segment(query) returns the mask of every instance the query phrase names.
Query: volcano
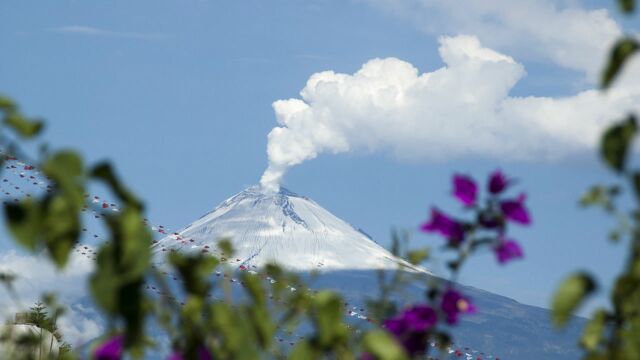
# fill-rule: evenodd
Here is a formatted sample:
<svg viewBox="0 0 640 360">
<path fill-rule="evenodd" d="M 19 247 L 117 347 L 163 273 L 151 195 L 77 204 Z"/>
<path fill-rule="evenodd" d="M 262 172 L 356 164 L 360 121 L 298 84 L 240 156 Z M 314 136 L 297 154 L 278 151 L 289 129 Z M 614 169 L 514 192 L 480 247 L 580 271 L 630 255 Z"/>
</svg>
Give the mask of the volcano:
<svg viewBox="0 0 640 360">
<path fill-rule="evenodd" d="M 226 200 L 212 211 L 177 232 L 162 239 L 154 246 L 156 252 L 169 250 L 214 252 L 218 247 L 218 242 L 222 239 L 228 239 L 233 246 L 234 258 L 241 259 L 241 265 L 250 268 L 258 268 L 268 263 L 275 263 L 286 269 L 294 271 L 327 270 L 390 270 L 401 269 L 414 272 L 427 272 L 424 270 L 396 257 L 372 240 L 367 234 L 335 216 L 312 200 L 283 188 L 276 192 L 268 191 L 259 186 L 253 186 Z"/>
</svg>

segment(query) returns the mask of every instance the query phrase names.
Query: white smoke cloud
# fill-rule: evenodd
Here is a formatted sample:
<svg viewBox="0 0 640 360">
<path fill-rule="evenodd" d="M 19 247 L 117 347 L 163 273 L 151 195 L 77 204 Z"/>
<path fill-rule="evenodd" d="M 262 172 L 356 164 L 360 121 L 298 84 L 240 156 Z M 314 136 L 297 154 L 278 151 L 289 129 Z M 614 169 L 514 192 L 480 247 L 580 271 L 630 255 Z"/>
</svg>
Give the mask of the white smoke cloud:
<svg viewBox="0 0 640 360">
<path fill-rule="evenodd" d="M 269 132 L 267 149 L 269 164 L 261 180 L 263 187 L 276 190 L 288 168 L 314 158 L 321 153 L 339 153 L 351 151 L 387 151 L 402 159 L 442 160 L 465 156 L 518 160 L 545 160 L 556 159 L 594 147 L 602 129 L 618 116 L 640 105 L 640 89 L 630 81 L 604 94 L 596 90 L 583 91 L 573 96 L 559 98 L 543 97 L 510 97 L 509 92 L 525 74 L 524 67 L 512 58 L 482 46 L 476 36 L 441 37 L 439 52 L 446 67 L 420 74 L 410 63 L 394 58 L 374 59 L 367 62 L 353 75 L 327 71 L 313 74 L 300 94 L 302 99 L 275 100 L 273 106 L 279 126 Z"/>
<path fill-rule="evenodd" d="M 80 300 L 88 296 L 87 287 L 87 279 L 94 267 L 93 261 L 72 251 L 68 264 L 63 271 L 56 269 L 48 258 L 38 255 L 26 255 L 20 254 L 13 250 L 0 253 L 0 271 L 12 273 L 17 277 L 14 286 L 17 299 L 13 298 L 4 288 L 0 288 L 0 319 L 12 319 L 17 312 L 25 311 L 37 301 L 41 299 L 41 295 L 48 292 L 55 293 L 60 303 L 66 305 L 68 311 L 59 320 L 58 324 L 66 341 L 74 346 L 79 345 L 100 335 L 104 330 L 97 320 L 98 316 L 94 310 L 88 309 L 81 305 Z"/>
<path fill-rule="evenodd" d="M 588 80 L 593 81 L 597 79 L 607 52 L 611 45 L 622 33 L 620 26 L 612 19 L 606 9 L 597 9 L 593 10 L 581 8 L 578 0 L 460 0 L 456 1 L 444 0 L 359 0 L 401 18 L 407 19 L 420 29 L 427 33 L 439 36 L 443 35 L 474 34 L 487 46 L 514 55 L 518 58 L 552 63 L 570 69 L 586 73 Z"/>
</svg>

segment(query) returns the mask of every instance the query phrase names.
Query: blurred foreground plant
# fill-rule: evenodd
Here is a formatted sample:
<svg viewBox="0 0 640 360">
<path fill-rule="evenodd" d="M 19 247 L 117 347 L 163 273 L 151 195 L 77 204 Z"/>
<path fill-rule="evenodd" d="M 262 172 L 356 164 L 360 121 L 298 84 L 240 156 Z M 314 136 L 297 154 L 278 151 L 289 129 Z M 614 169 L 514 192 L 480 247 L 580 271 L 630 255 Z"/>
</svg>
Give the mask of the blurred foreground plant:
<svg viewBox="0 0 640 360">
<path fill-rule="evenodd" d="M 634 148 L 633 141 L 638 134 L 636 115 L 629 114 L 626 118 L 609 127 L 602 136 L 600 142 L 600 155 L 608 168 L 616 174 L 623 183 L 608 186 L 598 185 L 592 187 L 580 201 L 583 206 L 599 206 L 616 219 L 619 225 L 610 233 L 610 239 L 616 243 L 626 241 L 628 247 L 627 258 L 620 273 L 614 281 L 610 294 L 610 307 L 600 307 L 595 310 L 583 331 L 580 344 L 584 351 L 584 359 L 640 359 L 640 169 L 634 169 L 629 158 Z M 596 279 L 587 271 L 579 271 L 567 277 L 557 290 L 552 300 L 553 320 L 557 326 L 562 327 L 566 325 L 570 317 L 598 287 Z M 605 90 L 611 86 L 625 65 L 639 48 L 636 36 L 624 36 L 613 46 L 607 64 L 602 72 L 601 85 Z M 630 14 L 635 10 L 636 4 L 635 0 L 618 0 L 619 8 L 625 13 Z M 620 196 L 626 192 L 630 197 L 633 208 L 627 211 L 619 209 Z"/>
</svg>

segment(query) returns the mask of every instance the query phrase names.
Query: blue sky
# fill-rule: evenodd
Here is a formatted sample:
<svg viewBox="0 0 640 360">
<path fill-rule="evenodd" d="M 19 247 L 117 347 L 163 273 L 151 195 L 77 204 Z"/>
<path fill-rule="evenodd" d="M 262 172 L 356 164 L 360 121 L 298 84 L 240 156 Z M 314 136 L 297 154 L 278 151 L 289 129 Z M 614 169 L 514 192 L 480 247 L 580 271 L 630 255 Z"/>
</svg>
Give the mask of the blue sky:
<svg viewBox="0 0 640 360">
<path fill-rule="evenodd" d="M 527 73 L 508 90 L 509 97 L 570 97 L 594 87 L 594 76 L 613 30 L 599 35 L 588 32 L 600 25 L 589 17 L 600 2 L 527 0 L 533 22 L 537 13 L 550 22 L 547 27 L 526 26 L 509 17 L 509 5 L 500 5 L 501 1 L 469 2 L 489 7 L 460 19 L 461 10 L 437 1 L 423 1 L 435 5 L 423 8 L 420 1 L 390 2 L 381 0 L 343 1 L 156 1 L 66 2 L 14 1 L 0 4 L 3 20 L 0 24 L 0 91 L 17 99 L 27 113 L 47 118 L 46 138 L 55 146 L 81 149 L 89 161 L 112 159 L 128 184 L 146 200 L 151 220 L 174 227 L 183 226 L 247 186 L 258 183 L 267 165 L 267 134 L 277 125 L 272 103 L 280 99 L 298 98 L 311 74 L 327 70 L 351 75 L 373 58 L 395 57 L 411 64 L 424 74 L 444 66 L 439 50 L 438 36 L 475 35 L 483 47 L 512 58 Z M 598 211 L 578 209 L 577 200 L 590 184 L 615 180 L 599 163 L 594 146 L 580 139 L 582 126 L 576 118 L 566 134 L 548 144 L 521 149 L 525 155 L 514 158 L 510 151 L 491 148 L 489 155 L 472 147 L 451 158 L 447 154 L 467 145 L 453 141 L 436 156 L 425 155 L 439 135 L 424 139 L 425 148 L 410 156 L 398 156 L 393 143 L 333 155 L 331 150 L 288 170 L 283 184 L 289 189 L 307 196 L 388 246 L 391 227 L 414 231 L 434 204 L 451 211 L 459 210 L 449 193 L 451 173 L 466 172 L 483 180 L 496 167 L 521 180 L 516 188 L 527 192 L 534 221 L 532 228 L 516 228 L 513 235 L 523 244 L 527 259 L 503 267 L 496 265 L 492 254 L 483 254 L 469 264 L 461 280 L 468 284 L 539 306 L 547 306 L 553 289 L 564 275 L 575 269 L 588 268 L 609 280 L 621 266 L 623 250 L 608 243 L 605 235 L 613 223 Z M 632 29 L 633 23 L 620 21 L 614 9 L 596 16 Z M 438 245 L 442 240 L 416 233 L 413 239 L 416 245 Z M 531 125 L 504 138 L 540 144 L 542 137 L 529 139 L 523 132 Z M 594 133 L 603 119 L 592 119 L 584 125 Z M 562 22 L 576 20 L 575 28 L 565 29 Z M 564 33 L 568 38 L 549 36 L 545 31 Z M 487 83 L 468 83 L 469 92 Z M 6 239 L 0 246 L 6 252 L 13 247 Z M 537 156 L 541 149 L 557 157 Z M 549 7 L 558 19 L 544 15 Z M 591 54 L 594 60 L 584 61 L 585 54 Z M 620 88 L 631 95 L 635 89 Z"/>
</svg>

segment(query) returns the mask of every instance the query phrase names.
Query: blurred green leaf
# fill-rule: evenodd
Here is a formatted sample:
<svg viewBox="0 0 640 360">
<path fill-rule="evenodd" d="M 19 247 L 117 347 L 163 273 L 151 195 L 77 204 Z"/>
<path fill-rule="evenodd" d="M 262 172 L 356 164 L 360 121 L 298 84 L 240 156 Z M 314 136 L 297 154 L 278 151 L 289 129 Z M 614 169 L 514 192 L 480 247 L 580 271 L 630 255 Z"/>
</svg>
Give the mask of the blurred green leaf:
<svg viewBox="0 0 640 360">
<path fill-rule="evenodd" d="M 150 257 L 151 235 L 143 220 L 141 213 L 137 210 L 132 208 L 124 208 L 118 217 L 106 217 L 114 235 L 113 244 L 119 248 L 117 254 L 121 272 L 120 277 L 124 279 L 130 278 L 137 279 L 144 275 L 150 264 Z"/>
<path fill-rule="evenodd" d="M 374 330 L 369 332 L 364 336 L 363 341 L 364 350 L 368 353 L 375 356 L 376 359 L 383 360 L 403 360 L 408 358 L 405 352 L 389 334 L 381 330 Z"/>
<path fill-rule="evenodd" d="M 12 285 L 16 278 L 16 276 L 15 274 L 3 271 L 0 271 L 0 283 L 4 284 L 6 286 L 12 286 Z"/>
<path fill-rule="evenodd" d="M 615 186 L 593 185 L 588 191 L 584 193 L 580 199 L 579 204 L 584 207 L 594 206 L 598 206 L 602 208 L 606 211 L 610 213 L 614 212 L 616 208 L 615 203 L 615 199 L 621 192 L 619 187 L 614 185 Z"/>
<path fill-rule="evenodd" d="M 570 276 L 564 280 L 553 296 L 551 309 L 552 311 L 552 320 L 557 327 L 563 327 L 572 315 L 573 312 L 579 307 L 586 297 L 595 291 L 596 285 L 591 276 L 585 273 L 578 273 Z"/>
<path fill-rule="evenodd" d="M 635 117 L 629 116 L 627 119 L 607 129 L 601 140 L 600 151 L 603 158 L 609 166 L 619 173 L 624 171 L 626 166 L 626 160 L 629 148 L 637 129 Z"/>
<path fill-rule="evenodd" d="M 445 332 L 441 331 L 436 331 L 433 336 L 438 347 L 441 351 L 446 351 L 448 347 L 452 345 L 452 340 L 451 335 Z"/>
<path fill-rule="evenodd" d="M 619 316 L 630 316 L 628 315 L 638 316 L 638 312 L 637 307 L 640 302 L 640 274 L 634 272 L 634 270 L 640 269 L 640 258 L 637 257 L 631 261 L 630 266 L 627 270 L 628 271 L 617 278 L 612 293 L 612 302 L 616 311 Z"/>
<path fill-rule="evenodd" d="M 63 267 L 66 263 L 73 247 L 79 239 L 81 233 L 80 212 L 81 208 L 76 200 L 69 196 L 65 196 L 60 194 L 56 194 L 51 197 L 45 199 L 44 206 L 42 226 L 42 236 L 52 258 L 58 267 Z"/>
<path fill-rule="evenodd" d="M 42 168 L 46 175 L 54 180 L 55 184 L 59 186 L 67 195 L 72 198 L 74 202 L 80 206 L 84 200 L 84 167 L 82 159 L 77 152 L 69 150 L 62 150 L 55 153 L 43 163 Z"/>
<path fill-rule="evenodd" d="M 634 191 L 636 198 L 637 201 L 640 202 L 640 172 L 637 171 L 633 173 L 632 178 L 632 183 L 634 190 Z"/>
<path fill-rule="evenodd" d="M 14 101 L 9 98 L 5 96 L 0 95 L 0 110 L 2 110 L 5 112 L 13 112 L 17 110 L 17 107 Z"/>
<path fill-rule="evenodd" d="M 252 359 L 259 358 L 256 345 L 255 333 L 251 327 L 249 321 L 235 310 L 231 304 L 222 302 L 217 302 L 211 305 L 212 311 L 210 320 L 215 331 L 222 336 L 218 339 L 222 353 L 218 358 L 233 359 Z"/>
<path fill-rule="evenodd" d="M 594 312 L 591 318 L 585 327 L 580 341 L 581 346 L 590 351 L 594 351 L 599 345 L 603 338 L 607 317 L 607 312 L 603 309 L 599 309 Z"/>
<path fill-rule="evenodd" d="M 104 162 L 95 166 L 91 171 L 91 176 L 105 182 L 118 197 L 122 201 L 126 204 L 139 210 L 143 209 L 141 201 L 136 198 L 134 194 L 125 187 L 116 175 L 112 165 L 106 162 Z"/>
<path fill-rule="evenodd" d="M 99 249 L 96 262 L 96 269 L 90 279 L 90 288 L 95 302 L 99 306 L 109 315 L 113 316 L 117 314 L 118 308 L 117 308 L 119 288 L 121 282 L 118 276 L 117 264 L 113 259 L 113 244 L 108 244 Z"/>
<path fill-rule="evenodd" d="M 288 359 L 293 360 L 307 360 L 318 359 L 319 357 L 318 353 L 314 349 L 312 345 L 307 340 L 303 340 L 298 342 L 295 346 L 292 351 L 289 355 Z"/>
<path fill-rule="evenodd" d="M 408 259 L 411 264 L 417 265 L 425 261 L 429 256 L 430 252 L 428 248 L 424 248 L 422 249 L 414 250 L 409 252 L 407 255 L 408 255 Z"/>
<path fill-rule="evenodd" d="M 41 210 L 39 204 L 29 198 L 18 203 L 5 203 L 5 215 L 9 230 L 19 243 L 32 251 L 37 249 L 38 241 L 38 236 L 40 232 L 42 220 Z"/>
<path fill-rule="evenodd" d="M 201 254 L 195 255 L 184 255 L 177 252 L 171 252 L 168 257 L 169 262 L 178 272 L 182 279 L 184 288 L 187 293 L 196 295 L 200 297 L 206 296 L 211 287 L 209 280 L 209 276 L 218 264 L 218 259 Z"/>
<path fill-rule="evenodd" d="M 630 13 L 634 11 L 635 11 L 635 0 L 617 0 L 620 9 L 625 13 Z"/>
<path fill-rule="evenodd" d="M 23 138 L 30 138 L 35 136 L 39 134 L 43 127 L 43 122 L 38 120 L 29 119 L 24 116 L 16 111 L 10 111 L 7 113 L 5 113 L 4 119 L 4 123 L 11 128 Z"/>
<path fill-rule="evenodd" d="M 149 310 L 146 299 L 142 292 L 145 276 L 150 264 L 150 255 L 151 236 L 143 222 L 142 216 L 138 210 L 127 206 L 118 214 L 105 217 L 111 233 L 110 241 L 102 246 L 98 252 L 96 268 L 90 279 L 91 290 L 95 302 L 113 318 L 124 320 L 125 325 L 125 341 L 128 347 L 140 352 L 145 343 L 144 332 L 144 321 L 146 314 Z"/>
<path fill-rule="evenodd" d="M 317 294 L 313 300 L 314 321 L 315 321 L 318 333 L 318 341 L 321 347 L 328 348 L 343 341 L 347 334 L 346 328 L 342 322 L 343 312 L 341 298 L 334 293 L 329 291 L 322 291 Z"/>
<path fill-rule="evenodd" d="M 638 49 L 639 45 L 635 39 L 626 37 L 618 40 L 611 50 L 607 64 L 604 69 L 601 79 L 601 86 L 604 88 L 608 88 L 612 83 L 624 66 L 628 60 Z"/>
<path fill-rule="evenodd" d="M 222 255 L 229 257 L 233 256 L 234 251 L 233 248 L 231 241 L 228 239 L 220 239 L 218 242 L 218 247 Z"/>
<path fill-rule="evenodd" d="M 591 187 L 580 199 L 580 206 L 588 206 L 597 204 L 601 204 L 607 202 L 608 198 L 606 191 L 604 186 L 597 185 Z"/>
<path fill-rule="evenodd" d="M 84 170 L 83 162 L 80 156 L 77 152 L 70 150 L 62 150 L 55 153 L 43 164 L 42 168 L 48 175 L 57 179 L 70 179 L 81 176 Z"/>
<path fill-rule="evenodd" d="M 619 242 L 622 236 L 622 231 L 619 229 L 615 229 L 611 231 L 610 231 L 608 235 L 609 240 L 614 243 L 615 243 Z"/>
<path fill-rule="evenodd" d="M 260 282 L 260 278 L 250 273 L 244 272 L 242 275 L 242 279 L 245 288 L 251 298 L 256 304 L 261 305 L 266 302 L 266 296 L 265 291 Z"/>
</svg>

